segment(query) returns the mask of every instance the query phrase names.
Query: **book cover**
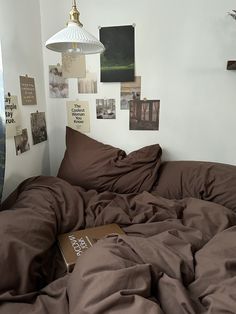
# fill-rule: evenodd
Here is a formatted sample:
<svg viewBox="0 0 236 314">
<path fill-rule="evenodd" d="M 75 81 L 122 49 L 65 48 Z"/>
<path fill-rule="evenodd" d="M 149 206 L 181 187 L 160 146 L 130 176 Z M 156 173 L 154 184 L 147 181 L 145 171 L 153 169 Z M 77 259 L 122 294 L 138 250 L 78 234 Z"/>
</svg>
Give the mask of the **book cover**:
<svg viewBox="0 0 236 314">
<path fill-rule="evenodd" d="M 78 257 L 85 251 L 91 247 L 100 239 L 108 235 L 115 234 L 124 234 L 124 231 L 116 224 L 108 224 L 106 225 L 84 229 L 62 234 L 58 236 L 58 244 L 64 260 L 67 268 L 67 271 L 70 272 L 73 270 L 75 264 Z"/>
</svg>

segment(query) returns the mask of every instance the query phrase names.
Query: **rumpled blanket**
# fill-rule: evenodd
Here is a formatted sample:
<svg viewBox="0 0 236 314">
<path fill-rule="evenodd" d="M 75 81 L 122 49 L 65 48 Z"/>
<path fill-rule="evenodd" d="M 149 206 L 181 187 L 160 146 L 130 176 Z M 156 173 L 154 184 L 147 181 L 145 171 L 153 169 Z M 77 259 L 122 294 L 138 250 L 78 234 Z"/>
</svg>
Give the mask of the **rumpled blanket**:
<svg viewBox="0 0 236 314">
<path fill-rule="evenodd" d="M 87 191 L 80 187 L 74 186 L 59 178 L 41 176 L 28 179 L 22 183 L 11 197 L 5 203 L 0 214 L 0 314 L 54 314 L 120 314 L 141 314 L 148 313 L 185 314 L 236 313 L 236 214 L 222 205 L 193 198 L 187 198 L 180 200 L 169 200 L 161 197 L 155 191 L 151 193 L 145 192 L 138 194 L 120 194 L 109 192 L 98 193 L 94 190 Z M 127 234 L 118 236 L 109 236 L 99 241 L 79 257 L 72 273 L 67 274 L 56 243 L 57 235 L 63 233 L 84 228 L 117 222 Z"/>
</svg>

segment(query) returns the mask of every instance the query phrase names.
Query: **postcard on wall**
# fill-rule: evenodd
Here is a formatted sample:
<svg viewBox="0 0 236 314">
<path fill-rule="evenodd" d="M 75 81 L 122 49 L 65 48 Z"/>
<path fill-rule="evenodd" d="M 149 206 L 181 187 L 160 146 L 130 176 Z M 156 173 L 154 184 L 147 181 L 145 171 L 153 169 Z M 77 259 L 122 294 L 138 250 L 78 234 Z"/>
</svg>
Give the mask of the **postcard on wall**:
<svg viewBox="0 0 236 314">
<path fill-rule="evenodd" d="M 36 95 L 35 84 L 34 78 L 28 77 L 27 75 L 25 76 L 20 76 L 20 85 L 21 93 L 22 105 L 37 105 Z"/>
<path fill-rule="evenodd" d="M 126 26 L 104 27 L 100 28 L 100 40 L 104 45 L 106 49 L 100 56 L 101 70 L 101 82 L 123 82 L 134 81 L 135 63 L 135 46 L 134 42 L 135 34 L 135 30 L 134 26 L 130 25 L 124 25 Z"/>
<path fill-rule="evenodd" d="M 31 129 L 32 133 L 33 145 L 35 145 L 42 142 L 47 140 L 47 132 L 46 123 L 45 112 L 37 112 L 35 113 L 31 113 Z"/>
<path fill-rule="evenodd" d="M 19 155 L 29 150 L 30 150 L 30 146 L 28 140 L 28 134 L 27 129 L 22 129 L 22 134 L 14 136 L 15 143 L 16 155 Z"/>
<path fill-rule="evenodd" d="M 0 41 L 0 202 L 1 204 L 2 192 L 4 183 L 5 169 L 5 157 L 6 149 L 5 145 L 6 141 L 5 136 L 5 119 L 4 100 L 4 91 L 3 72 L 2 56 L 1 47 L 1 39 Z"/>
<path fill-rule="evenodd" d="M 5 97 L 5 102 L 6 130 L 6 138 L 10 138 L 15 136 L 19 134 L 21 134 L 22 130 L 21 129 L 21 117 L 18 105 L 18 100 L 17 96 L 10 95 L 8 94 L 9 95 Z"/>
<path fill-rule="evenodd" d="M 77 101 L 68 101 L 67 104 L 67 112 L 68 126 L 76 130 L 78 130 L 84 133 L 89 133 L 90 131 L 90 122 L 89 107 L 89 103 L 86 101 L 81 101 L 75 100 Z"/>
<path fill-rule="evenodd" d="M 141 78 L 140 76 L 136 76 L 134 82 L 122 82 L 121 85 L 120 105 L 120 109 L 129 109 L 129 101 L 132 100 L 138 100 L 140 99 L 141 91 Z"/>
<path fill-rule="evenodd" d="M 160 100 L 131 100 L 130 103 L 130 130 L 159 130 L 159 116 L 160 104 Z"/>
<path fill-rule="evenodd" d="M 96 99 L 96 113 L 97 119 L 116 119 L 116 110 L 115 99 Z"/>
<path fill-rule="evenodd" d="M 49 68 L 49 96 L 52 98 L 68 98 L 69 96 L 69 91 L 68 80 L 62 76 L 62 67 L 59 65 L 50 65 Z"/>
<path fill-rule="evenodd" d="M 64 78 L 82 78 L 86 76 L 86 62 L 85 55 L 83 55 L 76 53 L 62 53 L 62 73 Z"/>
<path fill-rule="evenodd" d="M 85 78 L 79 78 L 78 81 L 78 93 L 83 94 L 92 94 L 97 93 L 97 77 L 96 73 L 93 73 L 87 72 Z"/>
</svg>

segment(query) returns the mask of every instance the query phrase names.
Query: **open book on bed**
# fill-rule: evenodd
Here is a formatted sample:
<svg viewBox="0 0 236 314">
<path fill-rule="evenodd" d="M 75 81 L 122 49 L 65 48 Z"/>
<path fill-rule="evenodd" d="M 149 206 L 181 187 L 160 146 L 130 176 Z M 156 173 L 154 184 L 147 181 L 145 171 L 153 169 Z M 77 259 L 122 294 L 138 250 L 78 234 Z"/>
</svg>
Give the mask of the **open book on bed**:
<svg viewBox="0 0 236 314">
<path fill-rule="evenodd" d="M 62 255 L 66 265 L 67 271 L 71 272 L 73 269 L 77 259 L 81 254 L 91 247 L 100 239 L 108 235 L 115 234 L 124 234 L 124 231 L 116 224 L 106 224 L 108 225 L 99 226 L 92 228 L 88 228 L 67 233 L 58 236 L 58 244 Z"/>
</svg>

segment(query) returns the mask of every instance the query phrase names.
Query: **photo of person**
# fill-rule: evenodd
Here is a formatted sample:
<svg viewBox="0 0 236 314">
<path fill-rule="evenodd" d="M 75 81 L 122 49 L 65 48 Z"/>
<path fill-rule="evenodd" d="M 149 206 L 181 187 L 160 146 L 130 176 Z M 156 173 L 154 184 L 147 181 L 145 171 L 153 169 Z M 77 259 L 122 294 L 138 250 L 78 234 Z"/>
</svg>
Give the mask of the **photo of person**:
<svg viewBox="0 0 236 314">
<path fill-rule="evenodd" d="M 97 119 L 116 119 L 116 112 L 115 99 L 96 99 L 96 107 Z"/>
<path fill-rule="evenodd" d="M 62 70 L 61 66 L 56 66 L 52 65 L 50 66 L 49 67 L 49 96 L 52 98 L 67 98 L 69 97 L 69 93 L 68 80 L 62 77 Z"/>
<path fill-rule="evenodd" d="M 19 155 L 29 150 L 30 150 L 30 146 L 28 140 L 28 134 L 27 129 L 22 129 L 22 134 L 15 136 L 14 137 L 15 143 L 16 155 Z"/>
</svg>

